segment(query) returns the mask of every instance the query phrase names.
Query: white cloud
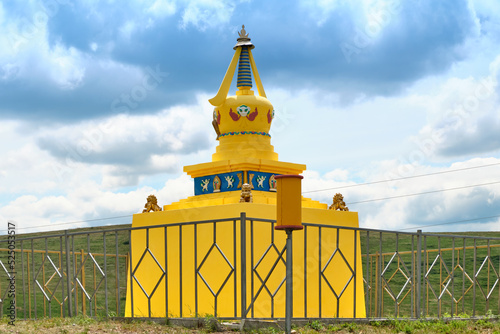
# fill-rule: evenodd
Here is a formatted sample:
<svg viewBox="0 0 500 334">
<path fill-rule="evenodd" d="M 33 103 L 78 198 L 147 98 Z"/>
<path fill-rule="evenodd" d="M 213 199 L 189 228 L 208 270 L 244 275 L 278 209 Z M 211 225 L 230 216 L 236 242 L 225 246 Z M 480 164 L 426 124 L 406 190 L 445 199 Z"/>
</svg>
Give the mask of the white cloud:
<svg viewBox="0 0 500 334">
<path fill-rule="evenodd" d="M 105 184 L 119 186 L 136 185 L 141 176 L 159 173 L 170 173 L 180 170 L 178 155 L 186 155 L 210 148 L 210 139 L 213 135 L 210 128 L 212 111 L 208 103 L 203 103 L 207 96 L 200 96 L 197 106 L 177 106 L 152 115 L 130 115 L 122 114 L 99 120 L 82 122 L 77 124 L 62 126 L 56 129 L 52 128 L 43 128 L 36 136 L 40 147 L 51 153 L 55 158 L 62 175 L 67 176 L 72 168 L 77 167 L 85 168 L 89 165 L 100 165 L 107 166 L 104 171 Z"/>
<path fill-rule="evenodd" d="M 79 86 L 83 81 L 88 60 L 81 52 L 73 48 L 67 48 L 58 43 L 51 47 L 48 43 L 47 25 L 51 17 L 48 12 L 38 9 L 17 20 L 12 18 L 0 25 L 6 33 L 0 38 L 0 60 L 3 65 L 0 70 L 0 76 L 5 80 L 11 80 L 19 76 L 33 82 L 40 78 L 47 80 L 62 89 L 73 89 Z M 37 20 L 37 17 L 44 17 L 44 19 Z"/>
<path fill-rule="evenodd" d="M 340 1 L 336 0 L 301 0 L 300 3 L 301 5 L 311 17 L 317 18 L 317 25 L 323 25 L 330 16 L 333 11 L 340 5 Z"/>
<path fill-rule="evenodd" d="M 467 161 L 456 163 L 443 167 L 419 166 L 419 168 L 414 167 L 410 176 L 439 173 L 435 175 L 405 179 L 397 181 L 392 180 L 387 176 L 402 177 L 409 176 L 399 174 L 401 166 L 398 161 L 386 161 L 370 168 L 368 172 L 372 181 L 387 181 L 367 185 L 355 186 L 359 183 L 332 180 L 328 174 L 322 175 L 313 171 L 304 172 L 303 190 L 306 196 L 331 205 L 333 195 L 338 192 L 342 193 L 347 204 L 351 211 L 357 211 L 360 218 L 360 226 L 365 227 L 397 230 L 409 227 L 419 228 L 429 231 L 425 226 L 435 223 L 451 222 L 499 215 L 498 207 L 500 203 L 500 187 L 496 184 L 473 187 L 468 186 L 500 181 L 500 171 L 497 166 L 470 169 L 454 172 L 449 172 L 454 170 L 500 163 L 500 159 L 489 158 L 485 159 L 476 158 Z M 492 227 L 498 230 L 498 226 L 484 224 L 480 221 L 467 224 L 467 230 L 481 230 Z M 458 224 L 438 226 L 432 230 L 444 231 L 458 230 Z M 425 194 L 414 196 L 406 196 L 414 194 L 437 191 L 462 187 L 466 188 Z M 314 190 L 325 190 L 312 192 Z M 377 199 L 383 200 L 371 201 Z"/>
<path fill-rule="evenodd" d="M 191 25 L 202 31 L 206 30 L 208 28 L 219 28 L 229 22 L 235 7 L 231 2 L 226 1 L 204 0 L 199 0 L 195 1 L 188 1 L 182 15 L 182 20 L 180 26 L 184 29 Z"/>
<path fill-rule="evenodd" d="M 121 37 L 126 40 L 129 41 L 133 32 L 136 30 L 136 22 L 131 20 L 127 21 L 126 21 L 119 29 Z"/>
<path fill-rule="evenodd" d="M 58 230 L 80 227 L 122 223 L 130 223 L 132 219 L 131 214 L 140 213 L 148 195 L 155 194 L 158 199 L 158 203 L 162 206 L 189 196 L 193 194 L 193 185 L 189 176 L 182 175 L 173 179 L 167 180 L 162 188 L 156 189 L 149 187 L 142 187 L 126 192 L 114 192 L 103 190 L 101 186 L 94 182 L 88 182 L 70 190 L 63 196 L 39 196 L 27 195 L 21 196 L 0 208 L 0 218 L 4 221 L 13 220 L 22 233 L 39 231 Z M 119 217 L 126 216 L 128 217 L 100 221 L 84 222 L 82 221 L 106 218 Z M 66 224 L 69 222 L 82 222 L 73 224 Z"/>
<path fill-rule="evenodd" d="M 176 5 L 175 1 L 160 0 L 156 0 L 150 7 L 146 9 L 146 12 L 158 17 L 163 17 L 170 16 L 174 14 L 175 14 L 177 6 Z"/>
<path fill-rule="evenodd" d="M 409 134 L 417 133 L 425 123 L 425 107 L 427 102 L 425 97 L 417 98 L 411 94 L 394 97 L 379 97 L 344 106 L 337 102 L 337 94 L 310 90 L 288 91 L 273 88 L 265 90 L 272 103 L 277 114 L 271 128 L 272 142 L 281 160 L 299 163 L 307 163 L 309 168 L 323 172 L 331 171 L 332 166 L 346 170 L 359 169 L 360 157 L 365 161 L 378 161 L 392 158 L 406 152 Z M 301 161 L 297 161 L 297 147 L 303 147 L 300 153 Z"/>
<path fill-rule="evenodd" d="M 50 74 L 50 78 L 62 89 L 74 89 L 80 86 L 84 80 L 86 64 L 85 57 L 80 52 L 73 48 L 66 49 L 59 45 L 56 45 L 50 54 L 47 55 L 47 59 L 51 60 Z"/>
<path fill-rule="evenodd" d="M 328 179 L 344 181 L 348 180 L 349 175 L 349 171 L 348 170 L 336 169 L 325 174 L 325 178 Z"/>
<path fill-rule="evenodd" d="M 500 152 L 500 141 L 497 136 L 500 131 L 500 119 L 499 112 L 497 83 L 499 56 L 490 65 L 491 73 L 485 77 L 450 78 L 437 89 L 435 93 L 427 96 L 429 123 L 421 129 L 418 136 L 413 137 L 416 143 L 427 143 L 427 152 L 423 152 L 429 155 L 450 156 L 473 156 L 478 154 Z"/>
</svg>

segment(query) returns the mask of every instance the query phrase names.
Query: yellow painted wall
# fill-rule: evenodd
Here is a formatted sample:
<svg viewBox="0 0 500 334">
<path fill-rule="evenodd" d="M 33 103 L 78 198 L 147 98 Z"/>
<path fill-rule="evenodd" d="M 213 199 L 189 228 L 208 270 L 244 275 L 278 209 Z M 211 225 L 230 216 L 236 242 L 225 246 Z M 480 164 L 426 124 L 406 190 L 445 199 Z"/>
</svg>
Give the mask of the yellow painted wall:
<svg viewBox="0 0 500 334">
<path fill-rule="evenodd" d="M 236 260 L 236 272 L 232 274 L 219 294 L 217 309 L 217 317 L 237 317 L 241 316 L 240 237 L 240 213 L 245 211 L 248 218 L 276 219 L 276 205 L 252 203 L 236 203 L 219 206 L 210 206 L 179 210 L 172 210 L 133 215 L 133 227 L 152 226 L 149 230 L 132 230 L 132 266 L 140 285 L 134 279 L 132 288 L 134 297 L 134 316 L 148 316 L 148 301 L 141 287 L 150 295 L 155 291 L 151 299 L 151 316 L 156 317 L 191 317 L 207 314 L 214 314 L 215 306 L 214 298 L 199 276 L 195 278 L 195 260 L 198 268 L 214 241 L 214 225 L 210 221 L 238 217 L 237 221 L 219 222 L 215 224 L 216 243 L 233 267 Z M 342 254 L 353 269 L 356 264 L 359 275 L 346 288 L 340 300 L 339 317 L 353 317 L 354 284 L 356 288 L 356 317 L 365 317 L 364 289 L 362 275 L 359 233 L 354 239 L 354 231 L 323 228 L 309 226 L 306 230 L 293 232 L 294 298 L 294 317 L 337 317 L 337 301 L 324 279 L 319 284 L 319 271 L 324 269 L 324 275 L 339 295 L 351 275 L 343 259 Z M 270 222 L 253 222 L 248 219 L 246 224 L 247 242 L 247 304 L 251 301 L 252 286 L 250 265 L 251 261 L 251 250 L 253 246 L 255 265 L 269 246 L 274 232 L 274 242 L 279 252 L 285 246 L 285 232 L 273 230 Z M 337 225 L 349 227 L 358 227 L 358 217 L 356 212 L 344 212 L 310 208 L 302 208 L 303 222 L 325 225 Z M 214 247 L 199 271 L 217 294 L 231 268 Z M 283 284 L 273 301 L 263 289 L 255 304 L 254 313 L 250 310 L 247 317 L 285 317 L 285 285 Z M 280 262 L 267 283 L 268 289 L 274 292 L 285 277 L 285 265 Z M 259 264 L 257 271 L 263 280 L 278 256 L 272 248 L 270 252 Z M 157 284 L 163 273 L 154 259 L 163 267 L 167 266 L 168 299 L 165 294 L 165 277 Z M 126 307 L 126 316 L 131 316 L 131 289 L 128 283 Z M 181 227 L 176 223 L 203 220 L 210 222 L 196 226 L 190 225 Z M 337 234 L 339 238 L 339 249 L 328 266 L 324 268 L 337 246 Z M 255 294 L 260 286 L 259 278 L 254 277 L 253 287 Z M 307 249 L 303 250 L 305 233 L 307 233 Z M 250 237 L 253 230 L 254 244 L 251 246 Z M 304 308 L 304 294 L 308 294 L 307 303 Z M 195 300 L 196 281 L 199 299 Z M 148 238 L 150 253 L 145 249 Z M 153 227 L 167 223 L 169 227 Z M 135 268 L 142 257 L 142 262 L 139 267 Z M 164 308 L 167 300 L 168 311 Z M 236 234 L 236 244 L 232 243 Z M 304 286 L 304 276 L 308 282 Z M 356 261 L 353 256 L 356 248 Z M 321 233 L 321 247 L 319 240 Z"/>
</svg>

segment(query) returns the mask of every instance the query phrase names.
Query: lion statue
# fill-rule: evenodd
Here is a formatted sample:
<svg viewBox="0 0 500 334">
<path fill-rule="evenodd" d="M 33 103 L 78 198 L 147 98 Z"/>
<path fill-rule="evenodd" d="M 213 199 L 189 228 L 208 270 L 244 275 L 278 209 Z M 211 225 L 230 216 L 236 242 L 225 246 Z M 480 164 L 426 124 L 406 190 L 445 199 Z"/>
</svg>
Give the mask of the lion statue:
<svg viewBox="0 0 500 334">
<path fill-rule="evenodd" d="M 242 203 L 247 202 L 252 203 L 253 201 L 251 190 L 251 185 L 247 183 L 244 183 L 242 186 L 242 190 L 240 199 L 240 203 Z"/>
<path fill-rule="evenodd" d="M 161 207 L 157 205 L 157 200 L 156 196 L 152 195 L 149 195 L 147 198 L 147 203 L 144 205 L 145 209 L 143 210 L 143 214 L 144 213 L 152 211 L 154 212 L 158 211 L 162 211 Z"/>
<path fill-rule="evenodd" d="M 333 204 L 329 206 L 329 209 L 332 210 L 349 211 L 348 207 L 347 207 L 342 194 L 338 193 L 333 197 Z"/>
</svg>

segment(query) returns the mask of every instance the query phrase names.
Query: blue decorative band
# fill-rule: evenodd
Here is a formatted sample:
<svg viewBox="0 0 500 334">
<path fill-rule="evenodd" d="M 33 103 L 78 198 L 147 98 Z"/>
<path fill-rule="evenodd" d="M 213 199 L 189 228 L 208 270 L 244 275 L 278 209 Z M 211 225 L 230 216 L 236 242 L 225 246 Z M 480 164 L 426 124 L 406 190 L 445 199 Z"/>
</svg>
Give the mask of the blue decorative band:
<svg viewBox="0 0 500 334">
<path fill-rule="evenodd" d="M 252 88 L 252 84 L 251 67 L 248 48 L 244 46 L 241 51 L 239 62 L 238 72 L 237 79 L 237 87 L 245 87 Z"/>
<path fill-rule="evenodd" d="M 238 135 L 244 135 L 249 134 L 262 135 L 266 136 L 271 137 L 269 133 L 264 132 L 250 131 L 243 131 L 239 132 L 231 132 L 220 134 L 219 138 L 220 137 Z"/>
</svg>

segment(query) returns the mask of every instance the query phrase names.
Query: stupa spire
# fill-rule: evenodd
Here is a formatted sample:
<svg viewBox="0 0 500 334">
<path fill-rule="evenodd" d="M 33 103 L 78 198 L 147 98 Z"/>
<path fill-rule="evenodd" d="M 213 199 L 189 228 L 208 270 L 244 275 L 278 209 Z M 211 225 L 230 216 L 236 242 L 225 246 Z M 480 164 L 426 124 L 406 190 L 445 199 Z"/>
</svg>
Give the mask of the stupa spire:
<svg viewBox="0 0 500 334">
<path fill-rule="evenodd" d="M 241 52 L 239 62 L 237 82 L 237 87 L 241 90 L 250 90 L 252 87 L 252 82 L 251 69 L 248 46 L 243 46 Z"/>
<path fill-rule="evenodd" d="M 227 97 L 238 63 L 239 63 L 237 85 L 239 92 L 246 92 L 253 94 L 251 90 L 252 86 L 252 74 L 259 96 L 266 97 L 251 50 L 255 47 L 252 43 L 244 25 L 238 33 L 237 43 L 234 47 L 235 52 L 216 96 L 209 100 L 212 105 L 217 106 L 223 104 Z"/>
</svg>

